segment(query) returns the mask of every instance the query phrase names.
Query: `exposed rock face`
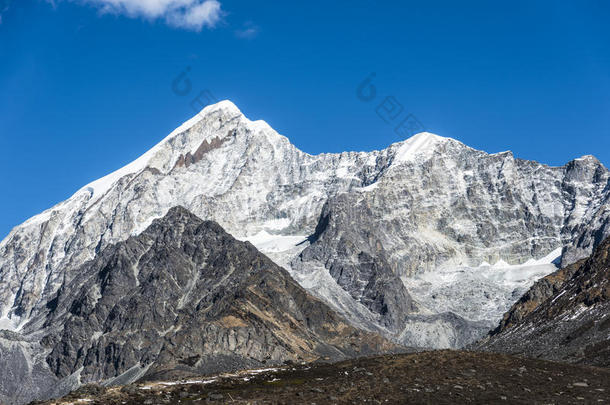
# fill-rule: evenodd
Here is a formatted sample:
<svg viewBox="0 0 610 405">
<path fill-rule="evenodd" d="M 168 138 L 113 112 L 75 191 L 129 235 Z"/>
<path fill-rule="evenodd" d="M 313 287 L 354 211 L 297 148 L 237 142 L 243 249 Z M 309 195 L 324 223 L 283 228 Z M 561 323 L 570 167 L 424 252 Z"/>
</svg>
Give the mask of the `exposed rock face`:
<svg viewBox="0 0 610 405">
<path fill-rule="evenodd" d="M 484 262 L 517 264 L 539 258 L 556 249 L 566 247 L 565 259 L 572 261 L 590 253 L 608 219 L 609 170 L 592 157 L 578 159 L 561 168 L 515 159 L 511 153 L 488 154 L 468 147 L 457 141 L 424 132 L 381 151 L 312 155 L 301 152 L 262 121 L 250 122 L 232 103 L 226 101 L 206 108 L 135 162 L 81 189 L 70 199 L 20 225 L 0 245 L 0 326 L 10 329 L 31 332 L 42 326 L 30 322 L 47 311 L 47 305 L 66 284 L 78 276 L 77 269 L 107 247 L 140 233 L 156 218 L 163 217 L 172 206 L 181 205 L 200 217 L 214 220 L 239 240 L 248 240 L 282 266 L 303 286 L 346 316 L 354 325 L 376 331 L 405 344 L 430 341 L 423 316 L 430 316 L 436 332 L 441 318 L 445 333 L 456 337 L 442 341 L 457 346 L 481 326 L 456 308 L 440 310 L 418 304 L 399 281 L 415 275 L 455 267 L 476 267 Z M 491 313 L 502 313 L 507 309 L 499 303 Z M 522 284 L 527 288 L 533 280 L 527 279 Z M 488 324 L 498 319 L 484 319 Z"/>
<path fill-rule="evenodd" d="M 43 376 L 38 392 L 32 391 L 28 399 L 43 396 L 50 386 L 77 376 L 78 384 L 93 381 L 126 382 L 149 376 L 165 376 L 187 372 L 202 374 L 300 360 L 311 361 L 320 358 L 335 360 L 398 349 L 377 335 L 355 329 L 320 300 L 311 296 L 292 279 L 288 273 L 259 252 L 250 243 L 237 241 L 214 222 L 201 220 L 183 208 L 177 207 L 170 210 L 164 218 L 156 220 L 141 234 L 103 249 L 96 258 L 75 271 L 76 277 L 61 287 L 56 296 L 46 304 L 46 311 L 31 321 L 44 329 L 38 352 L 46 353 L 45 364 L 36 364 Z M 8 369 L 23 381 L 33 379 L 26 369 L 22 371 L 15 365 L 28 363 L 17 358 L 21 353 L 16 351 Z M 4 393 L 10 394 L 13 387 L 3 386 Z M 5 378 L 18 384 L 10 375 Z"/>
<path fill-rule="evenodd" d="M 374 216 L 369 207 L 354 206 L 350 194 L 341 194 L 333 201 L 333 205 L 326 204 L 323 208 L 320 220 L 314 234 L 309 240 L 313 243 L 301 253 L 297 260 L 291 266 L 298 271 L 312 265 L 322 266 L 325 264 L 330 274 L 342 288 L 348 292 L 354 300 L 358 301 L 374 313 L 380 315 L 382 327 L 392 330 L 403 330 L 407 314 L 417 312 L 417 307 L 409 295 L 398 274 L 388 261 L 389 255 L 384 249 L 382 242 L 374 237 L 375 233 L 370 222 Z"/>
<path fill-rule="evenodd" d="M 497 318 L 480 318 L 454 307 L 443 313 L 433 306 L 420 309 L 397 279 L 411 277 L 422 272 L 438 272 L 448 268 L 475 267 L 483 262 L 494 263 L 501 260 L 515 265 L 542 256 L 566 244 L 573 260 L 584 254 L 595 242 L 573 254 L 572 240 L 575 229 L 583 229 L 578 222 L 592 216 L 607 219 L 608 171 L 595 159 L 588 157 L 574 161 L 562 168 L 553 168 L 513 158 L 510 153 L 491 155 L 469 149 L 455 140 L 431 138 L 435 146 L 409 157 L 406 163 L 396 164 L 402 153 L 397 152 L 392 163 L 374 184 L 332 197 L 325 203 L 313 241 L 290 265 L 298 274 L 309 267 L 324 267 L 346 291 L 380 317 L 380 323 L 402 342 L 417 346 L 427 341 L 432 347 L 459 347 L 474 340 L 497 322 Z M 463 300 L 467 306 L 478 308 L 477 300 L 464 293 Z M 381 294 L 371 277 L 387 280 Z M 528 288 L 497 292 L 518 297 Z M 382 297 L 386 307 L 374 302 L 368 297 Z M 425 336 L 438 334 L 438 345 Z M 453 292 L 463 287 L 456 279 Z M 484 297 L 485 290 L 473 292 Z"/>
<path fill-rule="evenodd" d="M 601 194 L 606 196 L 599 209 L 595 213 L 591 219 L 577 226 L 573 242 L 566 247 L 563 252 L 561 264 L 567 266 L 579 260 L 588 256 L 593 250 L 593 249 L 610 236 L 610 195 L 608 192 L 609 184 Z"/>
<path fill-rule="evenodd" d="M 6 330 L 0 330 L 0 404 L 11 404 L 27 402 L 35 398 L 48 398 L 63 394 L 74 385 L 70 385 L 66 390 L 57 389 L 59 384 L 59 379 L 46 366 L 43 358 L 44 354 L 40 348 L 36 338 L 28 338 Z"/>
<path fill-rule="evenodd" d="M 549 359 L 604 366 L 610 366 L 610 238 L 597 247 L 591 258 L 580 261 L 538 281 L 511 309 L 504 317 L 498 328 L 491 333 L 489 337 L 478 343 L 475 347 L 488 350 L 505 352 Z"/>
</svg>

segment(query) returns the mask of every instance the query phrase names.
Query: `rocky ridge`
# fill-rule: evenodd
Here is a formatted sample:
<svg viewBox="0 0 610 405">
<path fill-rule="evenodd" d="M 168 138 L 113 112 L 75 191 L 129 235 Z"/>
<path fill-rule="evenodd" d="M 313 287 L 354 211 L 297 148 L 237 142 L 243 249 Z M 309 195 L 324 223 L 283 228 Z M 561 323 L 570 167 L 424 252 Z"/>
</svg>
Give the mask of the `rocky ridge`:
<svg viewBox="0 0 610 405">
<path fill-rule="evenodd" d="M 556 272 L 538 281 L 505 315 L 499 326 L 485 339 L 475 345 L 475 348 L 556 360 L 607 367 L 610 366 L 610 238 L 596 248 L 591 256 Z"/>
<path fill-rule="evenodd" d="M 24 400 L 63 394 L 81 384 L 102 381 L 108 385 L 131 382 L 143 378 L 167 378 L 281 364 L 286 361 L 336 360 L 400 349 L 379 336 L 355 329 L 320 300 L 311 296 L 292 279 L 288 273 L 259 252 L 250 243 L 237 241 L 214 222 L 201 220 L 182 207 L 171 208 L 165 217 L 156 220 L 141 234 L 103 249 L 96 258 L 80 267 L 76 277 L 64 285 L 46 305 L 46 311 L 31 322 L 40 326 L 39 343 L 31 341 L 31 350 L 39 355 L 33 364 L 39 372 L 31 374 L 23 373 L 19 382 L 14 381 L 21 389 L 6 384 L 10 377 L 5 376 L 0 387 L 0 402 L 18 403 Z M 20 365 L 19 358 L 1 356 L 0 368 L 17 374 Z"/>
</svg>

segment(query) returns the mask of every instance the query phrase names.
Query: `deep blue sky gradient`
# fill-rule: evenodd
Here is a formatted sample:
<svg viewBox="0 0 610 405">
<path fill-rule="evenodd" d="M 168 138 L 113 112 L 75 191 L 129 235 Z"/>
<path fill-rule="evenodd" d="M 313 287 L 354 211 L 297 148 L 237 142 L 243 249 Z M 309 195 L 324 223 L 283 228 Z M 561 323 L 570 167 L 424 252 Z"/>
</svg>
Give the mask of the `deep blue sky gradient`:
<svg viewBox="0 0 610 405">
<path fill-rule="evenodd" d="M 44 0 L 11 1 L 0 27 L 0 240 L 15 225 L 70 196 L 76 189 L 134 160 L 194 113 L 189 103 L 200 90 L 208 89 L 219 99 L 232 99 L 250 119 L 264 119 L 301 149 L 310 153 L 381 149 L 401 139 L 375 112 L 375 107 L 385 96 L 393 96 L 431 132 L 457 139 L 473 147 L 491 152 L 511 150 L 519 157 L 559 165 L 585 154 L 594 154 L 608 166 L 610 160 L 610 1 L 418 1 L 264 2 L 221 0 L 226 15 L 218 27 L 195 32 L 168 27 L 165 23 L 105 14 L 73 1 L 58 1 L 54 7 Z M 357 86 L 373 71 L 378 99 L 366 104 L 356 97 Z M 172 92 L 172 81 L 188 67 L 193 90 L 183 97 Z M 257 26 L 259 33 L 253 38 L 239 38 L 234 31 Z"/>
</svg>

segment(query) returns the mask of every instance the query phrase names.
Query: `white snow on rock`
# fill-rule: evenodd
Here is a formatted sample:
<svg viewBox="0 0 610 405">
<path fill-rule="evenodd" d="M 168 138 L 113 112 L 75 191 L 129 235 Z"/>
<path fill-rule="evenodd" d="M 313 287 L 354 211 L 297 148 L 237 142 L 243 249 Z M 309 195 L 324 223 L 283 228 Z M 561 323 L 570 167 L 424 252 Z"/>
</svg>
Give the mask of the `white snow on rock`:
<svg viewBox="0 0 610 405">
<path fill-rule="evenodd" d="M 449 139 L 449 138 L 442 137 L 428 132 L 421 132 L 400 143 L 396 154 L 392 162 L 398 164 L 412 161 L 414 159 L 423 159 L 431 153 L 439 143 Z"/>
<path fill-rule="evenodd" d="M 205 116 L 213 111 L 225 111 L 231 114 L 241 114 L 238 108 L 230 101 L 225 100 L 216 104 L 207 106 L 199 113 L 192 118 L 188 120 L 173 131 L 164 139 L 137 159 L 123 167 L 103 177 L 88 184 L 81 189 L 90 193 L 92 198 L 89 201 L 89 206 L 102 196 L 119 180 L 124 177 L 141 171 L 150 166 L 153 166 L 151 161 L 159 154 L 161 154 L 169 141 L 178 135 L 190 130 L 194 126 L 202 120 Z M 263 123 L 258 123 L 257 126 L 262 127 Z"/>
<path fill-rule="evenodd" d="M 273 260 L 286 267 L 301 285 L 333 306 L 355 324 L 382 331 L 376 316 L 339 286 L 326 267 L 304 266 L 298 272 L 288 264 L 310 244 L 324 205 L 341 195 L 354 195 L 354 208 L 371 211 L 371 227 L 351 224 L 384 249 L 393 268 L 422 306 L 434 314 L 447 309 L 471 319 L 498 320 L 502 309 L 526 285 L 551 270 L 550 264 L 538 262 L 540 256 L 556 256 L 556 249 L 571 244 L 582 223 L 603 223 L 608 171 L 595 160 L 584 158 L 559 168 L 516 159 L 509 153 L 490 154 L 472 149 L 455 140 L 424 132 L 380 151 L 311 155 L 300 151 L 263 121 L 249 121 L 230 100 L 205 108 L 132 163 L 85 186 L 67 200 L 16 227 L 0 244 L 0 327 L 34 334 L 37 325 L 26 325 L 29 319 L 44 309 L 64 282 L 71 280 L 79 266 L 106 247 L 139 233 L 175 205 L 182 205 L 201 218 L 215 221 L 238 239 L 250 241 Z M 434 328 L 447 337 L 446 324 Z M 486 291 L 494 296 L 485 303 L 481 298 Z M 421 341 L 434 342 L 430 336 L 417 336 Z M 577 252 L 586 256 L 588 246 Z"/>
<path fill-rule="evenodd" d="M 20 329 L 21 324 L 20 322 L 20 318 L 15 316 L 12 319 L 7 317 L 8 316 L 4 316 L 0 318 L 0 330 L 2 329 L 9 330 L 14 332 L 18 332 Z"/>
<path fill-rule="evenodd" d="M 532 259 L 522 265 L 509 265 L 501 260 L 493 265 L 482 265 L 475 267 L 461 267 L 440 269 L 434 272 L 421 273 L 412 277 L 404 277 L 403 281 L 408 290 L 417 301 L 430 313 L 452 312 L 472 321 L 491 321 L 490 326 L 495 326 L 495 320 L 499 320 L 502 316 L 537 280 L 550 274 L 559 269 L 553 262 L 557 260 L 561 252 L 561 248 L 554 250 L 551 254 L 537 260 Z"/>
</svg>

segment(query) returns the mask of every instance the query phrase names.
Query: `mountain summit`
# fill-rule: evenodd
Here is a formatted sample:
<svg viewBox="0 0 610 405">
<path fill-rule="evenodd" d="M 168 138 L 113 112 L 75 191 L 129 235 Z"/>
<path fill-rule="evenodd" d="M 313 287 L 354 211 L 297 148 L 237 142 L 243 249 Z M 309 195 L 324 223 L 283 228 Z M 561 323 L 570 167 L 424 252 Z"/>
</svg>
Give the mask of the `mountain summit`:
<svg viewBox="0 0 610 405">
<path fill-rule="evenodd" d="M 396 346 L 376 335 L 355 329 L 320 300 L 311 296 L 291 278 L 288 273 L 259 252 L 250 243 L 237 241 L 214 222 L 201 220 L 182 207 L 174 207 L 162 218 L 156 220 L 141 234 L 105 248 L 92 260 L 74 271 L 75 277 L 64 284 L 45 305 L 45 311 L 29 321 L 39 329 L 30 335 L 0 333 L 0 369 L 11 370 L 12 375 L 2 375 L 0 382 L 0 401 L 11 403 L 61 395 L 83 383 L 102 381 L 106 384 L 128 383 L 144 378 L 172 378 L 280 364 L 285 361 L 341 360 L 352 357 L 396 350 Z M 22 369 L 21 364 L 31 365 Z"/>
<path fill-rule="evenodd" d="M 130 165 L 82 188 L 67 200 L 16 227 L 0 244 L 0 325 L 14 333 L 28 335 L 40 332 L 41 324 L 33 322 L 48 311 L 47 304 L 79 275 L 79 268 L 108 248 L 143 232 L 156 219 L 164 217 L 171 208 L 180 205 L 201 218 L 215 221 L 238 240 L 247 240 L 287 271 L 301 286 L 344 316 L 352 325 L 380 333 L 398 343 L 426 347 L 458 347 L 477 339 L 497 324 L 508 307 L 539 278 L 556 270 L 551 263 L 560 256 L 564 264 L 588 256 L 609 232 L 609 171 L 595 159 L 582 158 L 557 168 L 515 158 L 511 153 L 487 154 L 450 139 L 423 132 L 380 151 L 311 155 L 300 151 L 263 121 L 250 121 L 229 101 L 207 107 Z"/>
</svg>

